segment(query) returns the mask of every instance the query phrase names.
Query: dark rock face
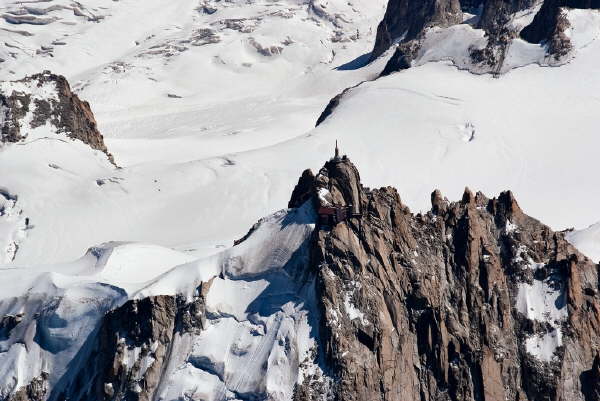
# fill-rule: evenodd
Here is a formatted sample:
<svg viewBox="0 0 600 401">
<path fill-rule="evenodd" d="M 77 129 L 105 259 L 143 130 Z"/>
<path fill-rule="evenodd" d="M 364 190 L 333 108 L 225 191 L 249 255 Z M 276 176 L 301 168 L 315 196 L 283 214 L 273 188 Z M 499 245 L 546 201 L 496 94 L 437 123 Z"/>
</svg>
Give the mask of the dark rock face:
<svg viewBox="0 0 600 401">
<path fill-rule="evenodd" d="M 97 128 L 97 124 L 88 102 L 80 100 L 78 96 L 72 92 L 69 84 L 65 77 L 46 72 L 29 76 L 17 82 L 27 84 L 41 86 L 48 83 L 54 84 L 56 88 L 57 99 L 51 98 L 46 99 L 32 98 L 31 94 L 14 90 L 12 93 L 0 93 L 0 112 L 4 112 L 4 123 L 0 128 L 0 142 L 17 142 L 25 139 L 22 130 L 22 120 L 29 111 L 33 109 L 33 117 L 30 123 L 30 128 L 36 128 L 49 123 L 56 127 L 58 133 L 65 133 L 69 138 L 82 141 L 92 148 L 105 153 L 110 161 L 114 164 L 114 158 L 108 151 L 104 143 L 103 137 Z"/>
<path fill-rule="evenodd" d="M 520 34 L 522 38 L 532 43 L 548 43 L 548 52 L 558 58 L 565 55 L 571 50 L 572 46 L 569 39 L 564 32 L 569 26 L 568 20 L 561 11 L 561 7 L 588 9 L 600 9 L 600 0 L 545 0 L 542 6 L 532 22 L 532 23 L 523 29 Z"/>
<path fill-rule="evenodd" d="M 468 12 L 475 13 L 484 2 L 484 0 L 460 0 L 460 4 L 461 8 L 464 12 Z"/>
<path fill-rule="evenodd" d="M 545 1 L 540 10 L 536 15 L 532 23 L 523 29 L 520 34 L 522 38 L 532 43 L 539 43 L 547 41 L 550 45 L 550 52 L 559 56 L 564 54 L 571 49 L 570 41 L 564 34 L 564 29 L 568 27 L 568 23 L 562 14 L 556 1 Z"/>
<path fill-rule="evenodd" d="M 295 208 L 299 207 L 313 196 L 313 191 L 315 184 L 315 177 L 311 170 L 307 168 L 302 174 L 297 184 L 292 193 L 291 198 L 288 204 L 288 208 Z"/>
<path fill-rule="evenodd" d="M 376 41 L 370 58 L 374 60 L 382 54 L 396 41 L 402 38 L 402 41 L 408 41 L 416 38 L 422 33 L 424 29 L 430 26 L 449 26 L 462 22 L 462 11 L 458 0 L 390 0 L 388 4 L 384 18 L 379 25 L 377 31 Z"/>
<path fill-rule="evenodd" d="M 2 341 L 9 338 L 12 331 L 22 320 L 23 314 L 17 315 L 7 315 L 1 318 L 0 319 L 0 341 Z"/>
<path fill-rule="evenodd" d="M 394 53 L 390 59 L 386 64 L 383 71 L 381 72 L 380 76 L 386 76 L 399 71 L 407 69 L 411 67 L 411 59 L 399 48 L 397 48 Z"/>
<path fill-rule="evenodd" d="M 25 117 L 25 116 L 29 110 L 30 102 L 30 97 L 26 94 L 14 92 L 10 96 L 6 96 L 0 92 L 0 111 L 4 114 L 3 118 L 4 123 L 0 130 L 0 142 L 17 142 L 24 138 L 20 135 L 20 120 Z"/>
<path fill-rule="evenodd" d="M 517 12 L 528 8 L 534 5 L 535 0 L 488 0 L 483 2 L 482 12 L 478 24 L 478 28 L 485 30 L 488 41 L 485 48 L 472 50 L 470 55 L 473 62 L 478 64 L 490 66 L 495 74 L 499 72 L 504 62 L 506 52 L 512 40 L 519 34 L 508 27 L 512 15 Z"/>
<path fill-rule="evenodd" d="M 487 0 L 482 3 L 483 7 L 482 13 L 479 22 L 479 27 L 485 30 L 489 34 L 494 34 L 502 29 L 508 21 L 511 14 L 527 9 L 535 4 L 535 0 Z"/>
<path fill-rule="evenodd" d="M 585 401 L 600 401 L 600 354 L 596 356 L 593 364 L 592 369 L 583 373 L 581 377 L 581 382 L 583 390 L 584 388 Z"/>
<path fill-rule="evenodd" d="M 600 298 L 598 294 L 598 267 L 577 251 L 559 234 L 522 212 L 510 191 L 492 199 L 466 189 L 462 201 L 450 203 L 437 191 L 432 194 L 432 210 L 426 214 L 412 215 L 395 190 L 389 187 L 373 190 L 361 187 L 359 173 L 348 159 L 328 162 L 316 178 L 316 193 L 320 187 L 328 190 L 328 202 L 338 205 L 353 205 L 363 217 L 353 217 L 334 226 L 321 226 L 315 234 L 311 266 L 318 276 L 317 298 L 322 312 L 320 352 L 333 379 L 330 391 L 334 400 L 470 400 L 589 401 L 598 387 L 597 372 L 598 337 L 600 333 Z M 305 399 L 322 399 L 323 391 L 314 391 L 309 382 L 295 391 Z M 553 343 L 545 355 L 538 346 Z M 583 374 L 588 380 L 573 380 Z M 315 196 L 317 206 L 324 201 Z"/>
<path fill-rule="evenodd" d="M 361 82 L 351 87 L 346 88 L 340 93 L 335 96 L 330 100 L 325 108 L 317 120 L 315 127 L 319 126 L 322 123 L 329 117 L 338 106 L 343 97 L 350 91 L 363 83 Z"/>
<path fill-rule="evenodd" d="M 380 75 L 381 76 L 386 76 L 396 72 L 410 68 L 412 60 L 414 59 L 420 47 L 417 41 L 411 41 L 410 42 L 402 43 L 398 45 L 394 53 L 387 63 Z"/>
<path fill-rule="evenodd" d="M 343 96 L 349 89 L 347 87 L 346 89 L 332 98 L 328 103 L 324 110 L 320 115 L 316 122 L 315 127 L 318 127 L 322 123 L 332 114 L 335 109 L 339 104 Z"/>
<path fill-rule="evenodd" d="M 68 379 L 52 392 L 49 400 L 68 400 L 152 400 L 161 382 L 163 374 L 170 360 L 172 349 L 182 333 L 198 333 L 204 328 L 204 298 L 209 286 L 204 283 L 198 290 L 198 295 L 190 304 L 181 298 L 172 296 L 157 296 L 129 301 L 122 306 L 108 313 L 104 318 L 96 336 L 89 337 L 94 343 L 90 353 L 79 355 L 81 365 L 74 367 L 75 371 L 67 375 Z"/>
</svg>

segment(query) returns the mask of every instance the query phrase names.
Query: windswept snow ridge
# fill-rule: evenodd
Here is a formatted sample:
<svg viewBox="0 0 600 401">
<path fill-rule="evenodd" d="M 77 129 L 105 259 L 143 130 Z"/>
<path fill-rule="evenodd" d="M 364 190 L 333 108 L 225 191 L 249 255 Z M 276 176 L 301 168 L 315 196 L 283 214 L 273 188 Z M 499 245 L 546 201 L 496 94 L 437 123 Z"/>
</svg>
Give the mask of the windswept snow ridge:
<svg viewBox="0 0 600 401">
<path fill-rule="evenodd" d="M 68 264 L 49 266 L 7 267 L 0 270 L 0 282 L 13 284 L 1 291 L 0 314 L 3 322 L 12 316 L 16 319 L 12 327 L 2 324 L 0 335 L 1 397 L 5 397 L 38 377 L 46 375 L 50 391 L 58 382 L 63 386 L 75 372 L 67 370 L 68 363 L 77 353 L 86 352 L 82 347 L 98 326 L 106 312 L 121 305 L 129 299 L 141 299 L 152 296 L 181 294 L 191 299 L 200 282 L 211 283 L 206 299 L 206 327 L 197 335 L 187 333 L 178 338 L 173 349 L 174 360 L 164 374 L 164 381 L 159 388 L 160 398 L 174 399 L 185 394 L 207 400 L 219 400 L 243 394 L 280 400 L 289 400 L 298 376 L 298 363 L 310 358 L 315 336 L 314 277 L 307 271 L 308 257 L 306 243 L 315 226 L 315 217 L 312 205 L 308 201 L 302 208 L 279 212 L 260 221 L 246 239 L 237 246 L 214 256 L 194 261 L 189 256 L 169 249 L 141 244 L 112 243 L 92 248 L 83 258 Z M 141 357 L 144 367 L 137 371 L 140 379 L 155 361 L 151 356 L 142 358 L 140 349 L 128 348 L 122 362 L 130 368 Z"/>
</svg>

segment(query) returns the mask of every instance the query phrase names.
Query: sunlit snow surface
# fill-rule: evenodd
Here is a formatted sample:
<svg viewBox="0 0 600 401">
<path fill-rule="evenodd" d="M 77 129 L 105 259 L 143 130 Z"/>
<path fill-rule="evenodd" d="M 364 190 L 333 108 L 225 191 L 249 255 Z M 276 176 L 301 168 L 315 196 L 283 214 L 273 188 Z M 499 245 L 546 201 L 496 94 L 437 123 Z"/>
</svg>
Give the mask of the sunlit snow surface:
<svg viewBox="0 0 600 401">
<path fill-rule="evenodd" d="M 530 335 L 525 340 L 525 348 L 528 353 L 545 362 L 552 362 L 556 357 L 555 352 L 562 343 L 562 325 L 568 317 L 565 285 L 559 274 L 549 269 L 547 276 L 543 279 L 535 278 L 530 283 L 526 282 L 519 283 L 515 308 L 529 320 L 546 324 L 552 329 Z M 535 273 L 537 270 L 545 267 L 543 263 L 537 263 L 530 259 L 525 261 L 520 255 L 525 253 L 526 248 L 522 245 L 517 252 L 518 256 L 512 261 L 518 263 L 525 262 L 522 267 Z M 507 225 L 511 231 L 515 231 L 519 228 L 513 224 Z"/>
<path fill-rule="evenodd" d="M 80 259 L 69 264 L 0 268 L 0 282 L 10 285 L 0 293 L 0 316 L 21 315 L 23 319 L 8 336 L 0 338 L 0 396 L 25 384 L 43 372 L 50 372 L 50 385 L 55 384 L 66 372 L 68 362 L 76 353 L 107 311 L 130 299 L 158 295 L 183 294 L 191 299 L 200 282 L 211 283 L 206 300 L 207 327 L 199 335 L 185 334 L 174 342 L 173 358 L 160 389 L 160 395 L 170 400 L 189 395 L 208 400 L 220 400 L 233 394 L 268 394 L 273 400 L 289 400 L 295 383 L 303 377 L 297 366 L 303 361 L 313 362 L 308 356 L 314 344 L 316 311 L 312 278 L 307 271 L 308 257 L 307 240 L 315 226 L 315 214 L 309 201 L 302 208 L 278 212 L 260 221 L 246 240 L 237 246 L 212 256 L 193 261 L 188 255 L 165 248 L 143 244 L 111 243 L 92 248 Z"/>
<path fill-rule="evenodd" d="M 116 170 L 99 155 L 93 158 L 85 147 L 75 143 L 35 142 L 26 146 L 9 146 L 0 153 L 1 187 L 19 196 L 20 206 L 33 226 L 16 254 L 15 263 L 48 263 L 71 260 L 96 244 L 115 240 L 157 243 L 198 255 L 215 253 L 243 234 L 254 221 L 286 205 L 291 185 L 306 166 L 281 154 L 270 161 L 269 171 L 239 164 L 238 155 L 248 150 L 263 149 L 308 132 L 331 97 L 360 80 L 374 78 L 383 67 L 385 59 L 365 69 L 357 69 L 374 43 L 375 27 L 385 11 L 386 0 L 326 1 L 210 1 L 186 0 L 176 2 L 125 0 L 117 2 L 55 0 L 32 4 L 13 1 L 0 4 L 0 15 L 33 10 L 35 19 L 49 18 L 53 21 L 43 25 L 9 23 L 0 16 L 0 59 L 0 79 L 15 79 L 47 69 L 65 75 L 78 94 L 90 103 L 107 144 L 123 170 Z"/>
<path fill-rule="evenodd" d="M 60 19 L 45 25 L 11 24 L 0 18 L 4 42 L 0 78 L 13 79 L 45 69 L 64 74 L 81 97 L 91 103 L 106 142 L 122 169 L 116 170 L 97 152 L 94 158 L 83 144 L 44 140 L 3 149 L 0 155 L 1 187 L 18 196 L 18 207 L 32 222 L 23 238 L 15 222 L 0 241 L 4 250 L 19 242 L 14 263 L 48 263 L 72 260 L 93 245 L 110 241 L 137 241 L 169 246 L 197 256 L 215 253 L 242 235 L 255 220 L 285 206 L 295 182 L 304 168 L 318 169 L 331 153 L 335 139 L 358 166 L 366 186 L 394 185 L 413 211 L 429 209 L 429 193 L 436 187 L 451 199 L 459 197 L 466 184 L 491 196 L 511 188 L 525 211 L 557 229 L 582 228 L 599 220 L 600 185 L 593 162 L 598 144 L 596 107 L 600 85 L 596 72 L 600 18 L 597 11 L 575 10 L 568 12 L 573 26 L 569 31 L 576 48 L 568 64 L 548 69 L 542 47 L 515 41 L 509 51 L 508 67 L 535 63 L 511 70 L 499 78 L 456 69 L 465 67 L 464 42 L 481 43 L 482 32 L 465 25 L 430 31 L 415 68 L 351 89 L 328 120 L 317 129 L 311 129 L 329 99 L 345 88 L 378 76 L 386 58 L 359 69 L 373 44 L 375 28 L 383 13 L 386 1 L 272 2 L 146 1 L 142 8 L 136 0 L 102 3 L 82 2 L 84 16 L 73 14 L 73 3 L 59 0 L 37 4 L 5 3 L 3 10 L 62 5 L 46 13 Z M 36 52 L 43 47 L 52 47 L 53 57 Z M 530 15 L 516 17 L 514 24 L 523 25 Z"/>
<path fill-rule="evenodd" d="M 565 298 L 564 289 L 556 288 L 552 285 L 551 280 L 546 279 L 545 281 L 534 280 L 532 284 L 520 283 L 517 298 L 516 308 L 531 320 L 549 323 L 553 330 L 542 335 L 535 334 L 526 339 L 526 350 L 531 354 L 545 361 L 549 362 L 554 358 L 553 354 L 558 346 L 562 345 L 562 340 L 561 323 L 567 319 L 568 315 Z"/>
<path fill-rule="evenodd" d="M 600 263 L 600 223 L 596 223 L 587 228 L 577 231 L 572 232 L 567 235 L 567 239 L 576 246 L 579 250 L 592 259 L 595 263 Z"/>
</svg>

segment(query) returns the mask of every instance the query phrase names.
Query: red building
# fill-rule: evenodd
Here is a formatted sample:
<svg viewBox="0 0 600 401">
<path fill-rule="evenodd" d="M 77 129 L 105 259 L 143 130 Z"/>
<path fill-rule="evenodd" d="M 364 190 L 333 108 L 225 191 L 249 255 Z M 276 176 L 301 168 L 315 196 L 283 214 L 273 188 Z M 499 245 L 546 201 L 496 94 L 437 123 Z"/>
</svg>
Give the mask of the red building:
<svg viewBox="0 0 600 401">
<path fill-rule="evenodd" d="M 319 222 L 322 225 L 326 225 L 333 226 L 348 219 L 351 215 L 352 211 L 352 205 L 348 206 L 320 206 L 318 210 Z"/>
</svg>

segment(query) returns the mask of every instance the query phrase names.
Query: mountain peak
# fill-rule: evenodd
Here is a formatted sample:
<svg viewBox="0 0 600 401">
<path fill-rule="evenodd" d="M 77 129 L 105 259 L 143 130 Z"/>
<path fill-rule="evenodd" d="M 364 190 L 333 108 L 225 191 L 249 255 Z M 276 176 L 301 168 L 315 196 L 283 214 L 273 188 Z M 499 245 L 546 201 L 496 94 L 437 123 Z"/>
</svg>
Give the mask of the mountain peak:
<svg viewBox="0 0 600 401">
<path fill-rule="evenodd" d="M 321 217 L 327 214 L 334 215 L 340 213 L 344 214 L 335 218 L 336 223 L 347 218 L 360 215 L 365 200 L 359 172 L 357 168 L 347 155 L 340 155 L 339 150 L 336 143 L 334 156 L 325 163 L 316 176 L 309 170 L 304 171 L 292 193 L 288 207 L 298 207 L 310 199 Z M 325 218 L 321 221 L 330 221 Z"/>
</svg>

